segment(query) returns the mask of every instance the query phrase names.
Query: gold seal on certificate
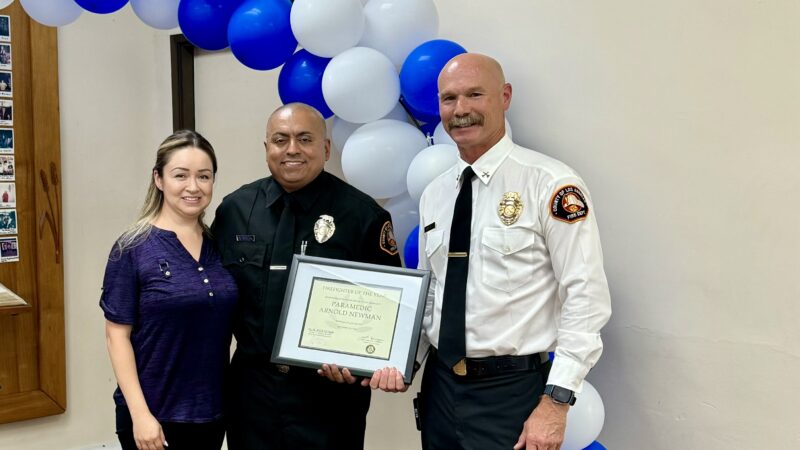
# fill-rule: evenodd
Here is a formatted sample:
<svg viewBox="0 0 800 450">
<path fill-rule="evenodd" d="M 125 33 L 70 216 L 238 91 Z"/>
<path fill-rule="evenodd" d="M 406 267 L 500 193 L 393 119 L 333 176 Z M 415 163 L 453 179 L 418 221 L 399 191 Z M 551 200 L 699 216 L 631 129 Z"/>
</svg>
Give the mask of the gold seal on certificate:
<svg viewBox="0 0 800 450">
<path fill-rule="evenodd" d="M 430 272 L 417 270 L 300 255 L 294 255 L 271 359 L 275 364 L 317 368 L 326 363 L 349 369 L 353 375 L 371 376 L 374 371 L 386 367 L 395 367 L 400 370 L 406 383 L 411 383 L 430 278 Z"/>
<path fill-rule="evenodd" d="M 332 351 L 387 360 L 390 353 L 402 290 L 395 288 L 357 284 L 344 281 L 314 277 L 312 281 L 306 317 L 300 340 L 300 347 Z"/>
</svg>

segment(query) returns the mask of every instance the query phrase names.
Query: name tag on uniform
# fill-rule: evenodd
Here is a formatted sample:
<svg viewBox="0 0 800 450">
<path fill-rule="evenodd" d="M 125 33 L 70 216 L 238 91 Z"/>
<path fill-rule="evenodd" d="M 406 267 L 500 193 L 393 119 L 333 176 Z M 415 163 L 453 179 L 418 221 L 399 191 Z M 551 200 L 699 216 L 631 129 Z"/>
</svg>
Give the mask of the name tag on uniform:
<svg viewBox="0 0 800 450">
<path fill-rule="evenodd" d="M 424 232 L 426 233 L 434 229 L 435 229 L 436 225 L 435 222 L 432 222 L 424 227 Z"/>
<path fill-rule="evenodd" d="M 254 242 L 257 240 L 256 239 L 255 235 L 235 235 L 235 241 L 238 242 Z"/>
</svg>

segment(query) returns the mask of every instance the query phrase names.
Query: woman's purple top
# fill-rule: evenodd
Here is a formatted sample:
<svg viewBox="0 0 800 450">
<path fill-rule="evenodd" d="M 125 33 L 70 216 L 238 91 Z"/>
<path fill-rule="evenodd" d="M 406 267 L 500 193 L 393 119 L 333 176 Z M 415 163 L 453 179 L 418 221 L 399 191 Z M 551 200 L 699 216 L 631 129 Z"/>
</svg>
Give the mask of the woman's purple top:
<svg viewBox="0 0 800 450">
<path fill-rule="evenodd" d="M 223 380 L 228 366 L 232 329 L 231 316 L 237 297 L 236 281 L 222 266 L 213 244 L 208 238 L 204 238 L 199 262 L 194 260 L 173 232 L 153 227 L 145 240 L 120 254 L 116 247 L 112 249 L 106 269 L 100 305 L 109 321 L 120 324 L 132 325 L 131 341 L 134 352 L 140 384 L 150 411 L 160 421 L 198 423 L 213 421 L 221 417 Z M 117 405 L 126 405 L 121 391 L 118 387 L 113 396 Z"/>
</svg>

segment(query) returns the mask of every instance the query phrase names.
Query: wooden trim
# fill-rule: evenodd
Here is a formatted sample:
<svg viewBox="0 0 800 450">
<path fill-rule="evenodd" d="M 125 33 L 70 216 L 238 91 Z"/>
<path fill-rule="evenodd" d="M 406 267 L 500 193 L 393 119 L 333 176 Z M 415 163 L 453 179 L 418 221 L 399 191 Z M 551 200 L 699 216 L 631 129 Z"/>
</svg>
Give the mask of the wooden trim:
<svg viewBox="0 0 800 450">
<path fill-rule="evenodd" d="M 39 386 L 42 393 L 55 404 L 47 407 L 40 407 L 40 415 L 58 414 L 66 410 L 66 379 L 63 253 L 62 239 L 61 188 L 60 119 L 59 108 L 57 30 L 30 20 L 32 113 L 33 117 L 34 173 L 48 179 L 49 185 L 40 180 L 36 184 L 36 217 L 51 217 L 50 227 L 42 227 L 42 233 L 37 233 L 37 273 L 39 325 Z"/>
<path fill-rule="evenodd" d="M 29 304 L 24 305 L 12 306 L 5 306 L 0 309 L 0 316 L 5 315 L 15 315 L 26 312 L 30 312 L 32 310 L 32 306 Z"/>
<path fill-rule="evenodd" d="M 182 34 L 170 35 L 172 92 L 173 122 L 173 130 L 188 129 L 195 130 L 194 68 L 194 46 Z"/>
<path fill-rule="evenodd" d="M 2 408 L 0 408 L 0 424 L 42 417 L 52 415 L 60 414 L 64 412 L 64 407 L 42 390 L 36 390 L 27 392 L 4 396 Z"/>
</svg>

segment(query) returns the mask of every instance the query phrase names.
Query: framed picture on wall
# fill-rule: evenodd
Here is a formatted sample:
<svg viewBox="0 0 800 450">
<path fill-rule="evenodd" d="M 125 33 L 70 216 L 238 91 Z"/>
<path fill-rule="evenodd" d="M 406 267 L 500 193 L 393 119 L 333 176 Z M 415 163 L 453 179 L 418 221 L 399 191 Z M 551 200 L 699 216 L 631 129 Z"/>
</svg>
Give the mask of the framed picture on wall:
<svg viewBox="0 0 800 450">
<path fill-rule="evenodd" d="M 0 128 L 0 154 L 9 154 L 14 152 L 13 146 L 14 136 L 13 129 Z"/>
<path fill-rule="evenodd" d="M 11 40 L 11 16 L 0 16 L 0 41 L 7 42 Z"/>
<path fill-rule="evenodd" d="M 0 208 L 16 208 L 16 202 L 15 183 L 0 182 Z"/>
<path fill-rule="evenodd" d="M 10 209 L 6 210 L 0 210 L 0 234 L 17 234 L 17 214 L 16 209 Z"/>
<path fill-rule="evenodd" d="M 13 100 L 0 100 L 0 125 L 13 125 Z"/>
<path fill-rule="evenodd" d="M 0 70 L 12 70 L 12 51 L 10 43 L 0 44 Z"/>
<path fill-rule="evenodd" d="M 0 181 L 13 181 L 15 178 L 16 169 L 15 164 L 15 160 L 13 155 L 2 155 L 0 158 Z"/>
<path fill-rule="evenodd" d="M 11 40 L 11 31 L 10 16 L 4 15 L 0 15 L 0 41 L 7 42 Z"/>
<path fill-rule="evenodd" d="M 0 238 L 0 261 L 2 263 L 19 261 L 18 244 L 18 240 L 16 236 L 12 237 Z M 4 293 L 2 288 L 0 288 L 0 298 L 4 296 L 1 295 Z M 3 303 L 1 299 L 0 303 Z M 7 304 L 10 302 L 4 302 Z"/>
<path fill-rule="evenodd" d="M 12 97 L 12 73 L 8 71 L 0 71 L 0 97 Z"/>
</svg>

